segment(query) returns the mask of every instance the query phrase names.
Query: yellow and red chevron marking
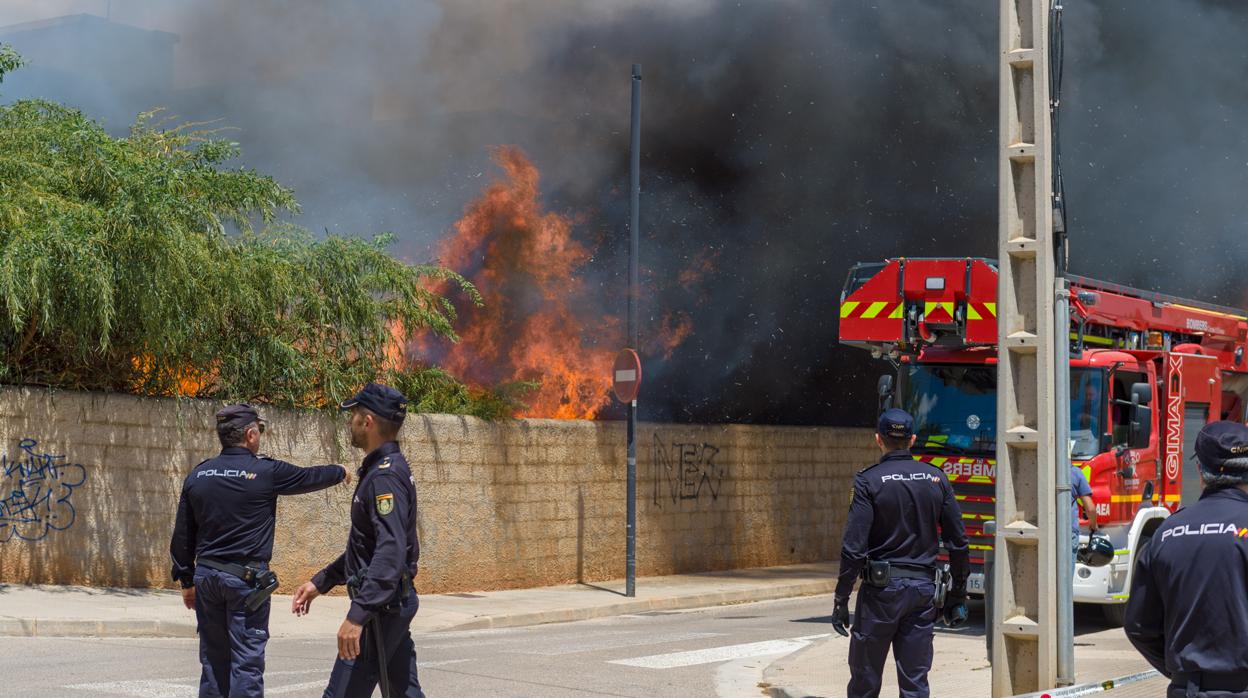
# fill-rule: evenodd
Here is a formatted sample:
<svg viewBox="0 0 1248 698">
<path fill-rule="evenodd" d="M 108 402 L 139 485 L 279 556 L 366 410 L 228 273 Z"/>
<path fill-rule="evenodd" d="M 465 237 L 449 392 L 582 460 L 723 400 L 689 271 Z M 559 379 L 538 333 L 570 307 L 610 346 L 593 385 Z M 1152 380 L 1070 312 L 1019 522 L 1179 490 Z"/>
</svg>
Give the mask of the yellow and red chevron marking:
<svg viewBox="0 0 1248 698">
<path fill-rule="evenodd" d="M 996 303 L 980 303 L 973 301 L 967 301 L 967 319 L 971 321 L 985 319 L 996 318 Z"/>
<path fill-rule="evenodd" d="M 955 302 L 937 302 L 927 301 L 924 305 L 924 320 L 929 323 L 952 322 L 954 321 Z"/>
<path fill-rule="evenodd" d="M 874 319 L 878 318 L 899 319 L 903 318 L 903 303 L 895 301 L 847 301 L 841 304 L 840 313 L 840 319 Z"/>
</svg>

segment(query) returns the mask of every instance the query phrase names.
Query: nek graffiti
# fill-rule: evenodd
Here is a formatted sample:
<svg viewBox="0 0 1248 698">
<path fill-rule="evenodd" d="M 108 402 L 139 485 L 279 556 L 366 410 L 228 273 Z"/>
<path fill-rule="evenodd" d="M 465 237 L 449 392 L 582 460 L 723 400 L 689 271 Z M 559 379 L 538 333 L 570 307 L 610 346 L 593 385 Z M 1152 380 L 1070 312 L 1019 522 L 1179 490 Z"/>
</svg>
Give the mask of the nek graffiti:
<svg viewBox="0 0 1248 698">
<path fill-rule="evenodd" d="M 656 434 L 653 438 L 652 451 L 653 483 L 653 503 L 661 507 L 664 499 L 669 499 L 674 505 L 683 500 L 697 500 L 705 495 L 713 502 L 717 500 L 726 474 L 726 466 L 715 461 L 721 450 L 717 446 L 705 443 L 695 443 L 671 442 L 670 447 Z"/>
<path fill-rule="evenodd" d="M 8 454 L 0 455 L 0 544 L 15 537 L 29 541 L 43 540 L 51 530 L 66 530 L 74 524 L 76 513 L 70 500 L 75 489 L 86 482 L 86 470 L 82 465 L 68 462 L 66 456 L 41 452 L 35 439 L 25 438 L 18 443 L 20 453 L 12 456 Z"/>
</svg>

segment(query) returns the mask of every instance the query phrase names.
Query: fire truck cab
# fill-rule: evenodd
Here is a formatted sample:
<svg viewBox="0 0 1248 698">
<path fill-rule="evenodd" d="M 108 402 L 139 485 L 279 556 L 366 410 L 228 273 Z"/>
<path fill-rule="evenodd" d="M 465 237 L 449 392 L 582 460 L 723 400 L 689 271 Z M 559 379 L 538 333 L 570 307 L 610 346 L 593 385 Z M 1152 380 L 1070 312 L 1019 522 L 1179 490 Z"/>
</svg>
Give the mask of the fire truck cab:
<svg viewBox="0 0 1248 698">
<path fill-rule="evenodd" d="M 1074 601 L 1101 605 L 1108 620 L 1121 625 L 1134 562 L 1161 521 L 1179 508 L 1198 499 L 1202 490 L 1193 446 L 1196 435 L 1206 422 L 1229 418 L 1243 423 L 1248 391 L 1248 365 L 1244 360 L 1248 330 L 1248 314 L 1236 310 L 1068 275 L 1071 293 L 1069 454 L 1090 482 L 1101 530 L 1111 538 L 1117 553 L 1110 565 L 1098 568 L 1075 565 Z M 973 573 L 967 588 L 973 594 L 984 593 L 983 560 L 993 541 L 984 534 L 984 523 L 993 519 L 995 507 L 997 272 L 993 259 L 894 259 L 852 267 L 840 303 L 840 342 L 863 348 L 895 365 L 896 373 L 880 379 L 881 397 L 914 415 L 916 431 L 915 457 L 942 468 L 955 488 L 970 541 Z M 1081 535 L 1087 536 L 1087 517 L 1080 516 Z M 1059 512 L 1059 521 L 1068 521 L 1069 514 Z"/>
</svg>

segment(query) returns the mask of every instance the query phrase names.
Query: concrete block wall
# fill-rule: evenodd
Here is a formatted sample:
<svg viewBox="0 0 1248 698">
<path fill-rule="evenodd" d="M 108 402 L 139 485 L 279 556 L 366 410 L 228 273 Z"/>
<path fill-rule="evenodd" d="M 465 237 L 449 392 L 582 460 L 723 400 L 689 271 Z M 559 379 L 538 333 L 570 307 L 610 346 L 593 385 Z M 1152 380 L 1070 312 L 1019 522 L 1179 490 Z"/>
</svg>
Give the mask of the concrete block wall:
<svg viewBox="0 0 1248 698">
<path fill-rule="evenodd" d="M 129 587 L 169 587 L 168 544 L 182 479 L 195 464 L 219 451 L 211 419 L 218 403 L 103 394 L 0 388 L 0 583 L 58 583 Z M 625 433 L 622 423 L 542 420 L 495 422 L 446 415 L 410 415 L 400 439 L 417 479 L 422 556 L 417 588 L 428 593 L 526 587 L 623 577 L 625 538 Z M 875 460 L 870 432 L 860 429 L 642 424 L 638 434 L 638 573 L 642 576 L 751 567 L 834 559 L 838 554 L 853 472 Z M 346 537 L 351 490 L 343 486 L 279 500 L 274 567 L 289 589 L 340 554 Z M 346 443 L 345 420 L 330 414 L 265 409 L 269 426 L 262 449 L 270 455 L 301 465 L 335 462 L 358 464 L 361 454 Z"/>
</svg>

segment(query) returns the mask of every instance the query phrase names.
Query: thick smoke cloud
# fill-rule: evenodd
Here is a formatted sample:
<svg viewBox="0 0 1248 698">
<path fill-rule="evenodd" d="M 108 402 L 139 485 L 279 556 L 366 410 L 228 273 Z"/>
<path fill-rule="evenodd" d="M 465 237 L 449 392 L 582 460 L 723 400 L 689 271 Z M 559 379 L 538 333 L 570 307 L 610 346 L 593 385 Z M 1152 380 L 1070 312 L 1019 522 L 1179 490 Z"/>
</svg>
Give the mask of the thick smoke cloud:
<svg viewBox="0 0 1248 698">
<path fill-rule="evenodd" d="M 649 363 L 641 413 L 651 419 L 849 424 L 870 421 L 874 377 L 886 368 L 835 344 L 838 297 L 849 264 L 891 256 L 996 255 L 997 4 L 983 0 L 892 0 L 874 4 L 849 0 L 577 2 L 573 0 L 393 0 L 368 3 L 263 0 L 113 0 L 114 20 L 178 33 L 177 85 L 166 103 L 186 119 L 221 119 L 243 145 L 247 162 L 293 185 L 305 206 L 300 223 L 337 232 L 396 231 L 402 253 L 417 261 L 433 256 L 436 241 L 492 176 L 488 146 L 518 144 L 540 168 L 547 207 L 573 215 L 580 238 L 597 250 L 587 271 L 590 308 L 624 314 L 629 64 L 644 65 L 643 332 L 652 331 L 669 311 L 689 313 L 695 332 L 668 360 Z M 1074 272 L 1236 306 L 1248 301 L 1243 281 L 1248 143 L 1237 125 L 1248 117 L 1246 28 L 1248 5 L 1226 0 L 1123 0 L 1067 3 L 1062 133 Z"/>
</svg>

